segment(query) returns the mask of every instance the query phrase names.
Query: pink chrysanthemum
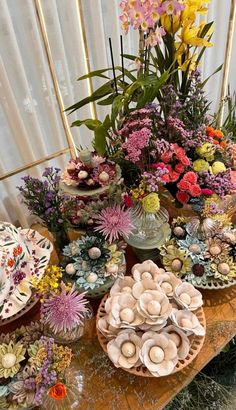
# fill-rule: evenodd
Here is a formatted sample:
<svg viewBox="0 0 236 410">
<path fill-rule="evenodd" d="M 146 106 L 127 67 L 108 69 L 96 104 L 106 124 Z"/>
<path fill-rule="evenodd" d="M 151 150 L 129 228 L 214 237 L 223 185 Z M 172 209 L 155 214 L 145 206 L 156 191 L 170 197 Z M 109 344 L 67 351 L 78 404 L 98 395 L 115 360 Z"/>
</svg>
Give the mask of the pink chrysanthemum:
<svg viewBox="0 0 236 410">
<path fill-rule="evenodd" d="M 94 229 L 104 235 L 105 239 L 108 239 L 110 243 L 119 238 L 119 235 L 123 235 L 128 236 L 130 233 L 133 227 L 131 220 L 131 214 L 129 210 L 125 211 L 120 205 L 114 205 L 116 206 L 104 208 L 100 213 L 100 214 L 95 217 L 97 225 Z"/>
<path fill-rule="evenodd" d="M 51 294 L 44 299 L 41 306 L 41 317 L 44 324 L 48 324 L 51 329 L 56 333 L 63 331 L 70 331 L 82 322 L 83 314 L 88 311 L 85 305 L 89 302 L 84 298 L 85 293 L 79 294 L 75 289 L 75 285 L 68 291 L 66 290 L 66 286 L 62 281 L 61 286 L 62 290 L 60 294 Z"/>
</svg>

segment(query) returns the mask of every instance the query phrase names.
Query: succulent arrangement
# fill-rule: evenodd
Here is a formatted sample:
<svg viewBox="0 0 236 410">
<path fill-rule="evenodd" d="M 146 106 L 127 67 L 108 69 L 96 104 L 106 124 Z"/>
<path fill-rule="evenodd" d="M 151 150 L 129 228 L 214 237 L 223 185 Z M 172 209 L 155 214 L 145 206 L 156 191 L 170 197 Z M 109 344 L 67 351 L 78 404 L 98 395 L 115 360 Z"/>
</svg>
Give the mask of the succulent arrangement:
<svg viewBox="0 0 236 410">
<path fill-rule="evenodd" d="M 127 370 L 138 367 L 142 365 L 146 367 L 152 376 L 158 377 L 171 374 L 179 360 L 183 360 L 188 356 L 191 346 L 192 336 L 204 337 L 205 331 L 194 312 L 203 305 L 201 293 L 190 284 L 183 282 L 172 274 L 159 267 L 153 262 L 148 260 L 140 264 L 134 265 L 132 269 L 132 277 L 126 276 L 122 279 L 117 279 L 111 289 L 110 294 L 105 303 L 105 314 L 97 319 L 97 329 L 107 338 L 107 354 L 116 367 L 120 367 Z"/>
<path fill-rule="evenodd" d="M 66 395 L 66 383 L 64 377 L 66 369 L 70 366 L 72 355 L 72 351 L 67 347 L 60 346 L 55 343 L 53 339 L 43 336 L 42 328 L 36 323 L 32 322 L 29 326 L 23 326 L 11 334 L 1 334 L 0 339 L 0 389 L 1 393 L 0 398 L 0 406 L 2 410 L 13 409 L 19 409 L 37 406 L 42 404 L 43 398 L 46 392 L 51 395 L 52 390 L 55 391 L 59 383 L 63 388 L 63 394 L 58 394 L 56 399 L 63 399 Z"/>
<path fill-rule="evenodd" d="M 97 289 L 108 282 L 113 281 L 118 277 L 123 277 L 125 270 L 125 259 L 124 254 L 125 244 L 122 242 L 114 242 L 110 243 L 100 236 L 86 235 L 71 243 L 65 247 L 63 253 L 65 257 L 63 263 L 68 280 L 69 276 L 79 290 L 92 290 Z"/>
</svg>

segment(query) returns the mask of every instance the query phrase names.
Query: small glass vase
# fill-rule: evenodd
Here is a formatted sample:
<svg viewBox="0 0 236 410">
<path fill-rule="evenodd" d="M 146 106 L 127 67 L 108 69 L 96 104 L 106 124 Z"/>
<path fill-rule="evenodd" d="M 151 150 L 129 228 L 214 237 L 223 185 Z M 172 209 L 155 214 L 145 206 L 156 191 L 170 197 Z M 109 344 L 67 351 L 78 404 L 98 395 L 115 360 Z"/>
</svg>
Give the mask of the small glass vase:
<svg viewBox="0 0 236 410">
<path fill-rule="evenodd" d="M 141 260 L 150 259 L 157 259 L 159 255 L 158 249 L 164 244 L 165 240 L 169 237 L 171 232 L 170 227 L 168 223 L 169 215 L 165 208 L 161 207 L 159 211 L 154 213 L 149 212 L 145 212 L 141 204 L 132 209 L 132 221 L 134 228 L 129 236 L 130 237 L 125 237 L 126 242 L 133 247 L 136 253 Z"/>
<path fill-rule="evenodd" d="M 55 332 L 47 323 L 43 324 L 44 332 L 45 336 L 53 337 L 55 341 L 56 342 L 60 344 L 68 344 L 73 343 L 80 339 L 84 334 L 86 330 L 87 321 L 91 319 L 93 316 L 93 312 L 92 308 L 90 304 L 88 304 L 87 306 L 87 310 L 88 311 L 83 314 L 83 318 L 80 323 L 71 330 L 69 331 L 63 331 Z"/>
<path fill-rule="evenodd" d="M 62 252 L 64 247 L 69 244 L 70 241 L 67 233 L 65 229 L 61 228 L 63 229 L 55 230 L 51 229 L 50 231 L 53 236 L 54 240 L 54 247 L 59 257 Z"/>
<path fill-rule="evenodd" d="M 39 409 L 46 410 L 71 410 L 78 409 L 80 405 L 80 401 L 82 396 L 83 390 L 83 377 L 80 373 L 76 366 L 72 364 L 65 372 L 65 388 L 66 393 L 64 397 L 60 398 L 55 398 L 51 397 L 50 392 L 50 387 L 44 396 L 42 404 Z"/>
</svg>

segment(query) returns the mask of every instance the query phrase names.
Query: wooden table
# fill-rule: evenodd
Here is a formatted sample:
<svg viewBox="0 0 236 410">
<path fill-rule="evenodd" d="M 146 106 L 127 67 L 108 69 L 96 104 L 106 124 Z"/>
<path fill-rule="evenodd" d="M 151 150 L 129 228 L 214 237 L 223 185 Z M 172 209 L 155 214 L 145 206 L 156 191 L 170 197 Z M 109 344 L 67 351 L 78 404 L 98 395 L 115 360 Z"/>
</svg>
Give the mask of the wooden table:
<svg viewBox="0 0 236 410">
<path fill-rule="evenodd" d="M 203 348 L 197 358 L 186 368 L 182 371 L 171 376 L 160 378 L 145 378 L 134 376 L 120 369 L 116 369 L 104 353 L 98 342 L 96 335 L 95 318 L 88 323 L 85 334 L 80 341 L 72 345 L 75 355 L 75 360 L 79 375 L 81 394 L 81 401 L 78 410 L 162 410 L 174 396 L 195 377 L 198 372 L 228 343 L 230 339 L 236 335 L 236 286 L 224 290 L 214 291 L 203 291 L 204 305 L 204 310 L 206 318 L 207 328 L 206 336 Z M 39 319 L 38 305 L 36 308 L 19 321 L 18 325 L 25 324 L 31 320 Z M 137 263 L 137 259 L 131 249 L 127 249 L 127 272 L 129 272 L 133 264 Z M 91 301 L 95 312 L 100 301 Z M 12 325 L 5 327 L 5 331 L 12 330 Z M 51 262 L 54 263 L 56 257 L 54 253 Z"/>
</svg>

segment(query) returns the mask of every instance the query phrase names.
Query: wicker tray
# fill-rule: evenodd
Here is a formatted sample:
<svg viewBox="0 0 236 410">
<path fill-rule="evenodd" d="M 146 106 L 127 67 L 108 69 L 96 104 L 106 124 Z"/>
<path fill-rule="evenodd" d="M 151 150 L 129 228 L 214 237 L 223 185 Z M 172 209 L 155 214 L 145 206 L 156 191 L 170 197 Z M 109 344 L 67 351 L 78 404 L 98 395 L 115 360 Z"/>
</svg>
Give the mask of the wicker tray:
<svg viewBox="0 0 236 410">
<path fill-rule="evenodd" d="M 191 335 L 189 338 L 191 344 L 188 356 L 183 360 L 179 360 L 176 365 L 172 373 L 173 374 L 180 371 L 190 364 L 196 357 L 202 348 L 204 342 L 205 336 L 202 337 L 194 335 Z M 148 377 L 155 377 L 148 370 L 144 365 L 142 365 L 135 368 L 127 369 L 122 369 L 130 373 L 137 376 Z M 98 310 L 96 318 L 96 322 L 105 315 L 105 303 L 110 294 L 106 294 L 101 301 Z M 107 353 L 107 345 L 108 341 L 103 334 L 99 331 L 97 327 L 96 328 L 97 334 L 99 342 L 101 346 L 105 353 Z M 196 315 L 201 325 L 206 329 L 206 324 L 205 315 L 202 307 L 194 312 Z"/>
</svg>

